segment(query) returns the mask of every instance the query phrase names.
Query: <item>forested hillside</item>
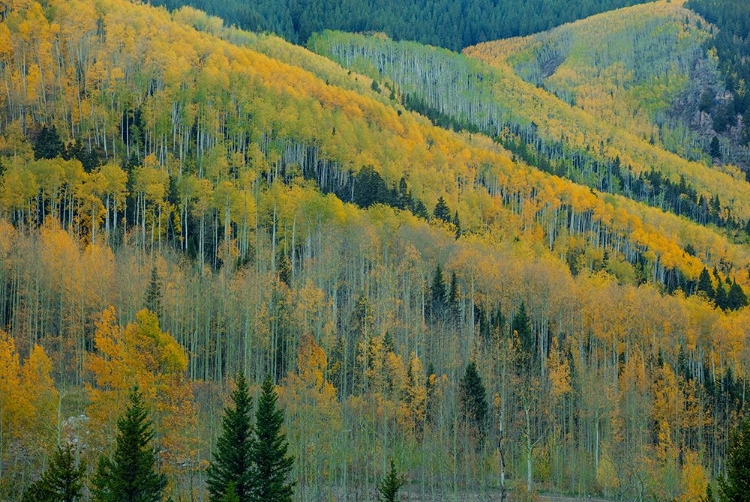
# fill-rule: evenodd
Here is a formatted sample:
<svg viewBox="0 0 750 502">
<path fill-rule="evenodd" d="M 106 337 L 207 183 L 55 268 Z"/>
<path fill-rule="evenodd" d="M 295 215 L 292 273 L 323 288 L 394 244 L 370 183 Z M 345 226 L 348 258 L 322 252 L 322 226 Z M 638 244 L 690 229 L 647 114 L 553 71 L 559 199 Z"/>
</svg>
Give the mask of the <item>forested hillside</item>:
<svg viewBox="0 0 750 502">
<path fill-rule="evenodd" d="M 747 148 L 750 140 L 750 99 L 746 90 L 747 83 L 750 79 L 750 65 L 748 57 L 750 53 L 750 4 L 741 0 L 689 0 L 685 5 L 699 14 L 712 25 L 710 29 L 714 36 L 704 44 L 717 56 L 728 94 L 722 93 L 723 89 L 711 89 L 702 100 L 701 112 L 710 114 L 712 121 L 712 127 L 715 132 L 729 138 L 737 145 Z"/>
<path fill-rule="evenodd" d="M 680 155 L 691 160 L 709 160 L 710 138 L 706 139 L 701 130 L 708 121 L 699 112 L 700 101 L 704 93 L 717 92 L 724 85 L 715 60 L 709 57 L 703 46 L 712 37 L 705 29 L 705 22 L 689 10 L 680 7 L 678 2 L 666 3 L 662 2 L 609 12 L 533 36 L 503 41 L 492 45 L 507 56 L 507 61 L 520 77 L 551 92 L 562 100 Z M 722 155 L 721 159 L 731 162 L 729 155 Z"/>
<path fill-rule="evenodd" d="M 384 32 L 395 39 L 408 40 L 457 50 L 484 41 L 531 34 L 604 11 L 644 2 L 648 0 L 527 0 L 521 9 L 514 0 L 419 0 L 392 0 L 373 2 L 354 0 L 333 1 L 325 0 L 152 0 L 152 4 L 166 6 L 171 11 L 187 4 L 221 18 L 231 25 L 258 32 L 266 31 L 279 35 L 290 41 L 304 44 L 313 33 L 328 29 L 356 32 Z"/>
<path fill-rule="evenodd" d="M 658 127 L 645 118 L 639 135 L 632 112 L 620 121 L 626 127 L 617 127 L 618 120 L 567 103 L 549 92 L 523 81 L 510 67 L 503 43 L 497 42 L 467 49 L 467 54 L 489 61 L 491 66 L 452 52 L 411 43 L 337 32 L 325 32 L 310 39 L 311 48 L 346 66 L 392 84 L 394 101 L 400 99 L 407 107 L 428 115 L 436 125 L 488 134 L 519 158 L 541 170 L 565 177 L 600 191 L 623 195 L 704 224 L 709 222 L 739 233 L 741 242 L 747 238 L 745 228 L 750 214 L 745 201 L 750 200 L 750 185 L 741 182 L 743 174 L 737 169 L 727 165 L 725 174 L 698 162 L 689 162 L 651 142 L 650 134 L 658 134 Z M 670 4 L 649 4 L 650 9 L 675 9 Z M 647 9 L 636 7 L 619 14 L 632 19 L 630 10 Z M 689 134 L 686 138 L 695 147 Z"/>
<path fill-rule="evenodd" d="M 206 500 L 209 494 L 244 495 L 244 485 L 223 486 L 217 463 L 227 453 L 225 407 L 253 411 L 256 432 L 282 423 L 293 464 L 294 500 L 373 499 L 392 461 L 407 480 L 406 491 L 425 499 L 483 498 L 507 489 L 517 498 L 542 490 L 630 499 L 696 500 L 725 469 L 731 433 L 745 411 L 750 322 L 745 291 L 750 287 L 750 252 L 743 227 L 750 214 L 748 187 L 736 171 L 729 174 L 681 159 L 613 126 L 597 133 L 602 123 L 516 76 L 508 66 L 498 69 L 448 51 L 374 38 L 324 34 L 313 42 L 347 49 L 359 63 L 350 69 L 275 37 L 241 32 L 189 7 L 173 13 L 124 0 L 7 1 L 0 25 L 0 166 L 0 499 L 33 500 L 46 464 L 79 468 L 84 499 L 105 499 L 107 479 L 115 477 L 127 429 L 153 435 L 144 462 L 158 466 L 148 485 L 174 500 Z M 590 167 L 620 156 L 621 178 L 680 186 L 679 198 L 705 212 L 679 212 L 665 190 L 659 200 L 594 181 Z M 390 54 L 376 80 L 365 75 L 382 55 Z M 422 78 L 436 81 L 416 94 Z M 557 144 L 563 155 L 541 155 Z M 601 133 L 613 139 L 596 149 Z M 434 126 L 444 120 L 458 132 Z"/>
</svg>

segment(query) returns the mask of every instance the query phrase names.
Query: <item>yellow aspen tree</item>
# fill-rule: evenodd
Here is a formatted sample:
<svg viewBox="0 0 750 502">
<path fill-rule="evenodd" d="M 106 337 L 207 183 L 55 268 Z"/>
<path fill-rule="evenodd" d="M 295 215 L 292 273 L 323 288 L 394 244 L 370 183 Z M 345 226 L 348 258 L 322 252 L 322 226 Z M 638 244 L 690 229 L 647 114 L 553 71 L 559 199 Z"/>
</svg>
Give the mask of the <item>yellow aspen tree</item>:
<svg viewBox="0 0 750 502">
<path fill-rule="evenodd" d="M 86 387 L 91 403 L 87 410 L 98 447 L 102 448 L 114 438 L 117 420 L 126 404 L 130 390 L 137 385 L 152 408 L 158 447 L 167 469 L 183 475 L 183 471 L 200 467 L 198 457 L 200 442 L 194 432 L 196 425 L 196 408 L 191 387 L 187 379 L 187 356 L 184 350 L 170 334 L 160 331 L 157 315 L 145 309 L 137 313 L 135 322 L 124 327 L 118 326 L 115 309 L 111 307 L 103 312 L 101 319 L 97 324 L 94 338 L 95 352 L 88 355 L 87 366 L 93 377 L 93 383 L 87 383 Z"/>
</svg>

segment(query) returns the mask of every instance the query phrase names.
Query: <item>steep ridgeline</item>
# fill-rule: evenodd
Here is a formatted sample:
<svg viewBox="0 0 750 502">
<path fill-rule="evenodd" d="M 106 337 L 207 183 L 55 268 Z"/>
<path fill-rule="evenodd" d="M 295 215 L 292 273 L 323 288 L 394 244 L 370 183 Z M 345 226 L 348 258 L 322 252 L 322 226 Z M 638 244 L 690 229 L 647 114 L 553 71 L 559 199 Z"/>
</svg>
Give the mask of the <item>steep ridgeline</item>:
<svg viewBox="0 0 750 502">
<path fill-rule="evenodd" d="M 658 2 L 601 14 L 539 34 L 519 39 L 499 41 L 492 48 L 503 52 L 507 61 L 520 77 L 551 92 L 559 98 L 625 130 L 690 160 L 709 161 L 711 137 L 704 133 L 710 121 L 699 112 L 701 97 L 711 89 L 721 90 L 723 82 L 714 58 L 709 57 L 703 46 L 711 37 L 706 29 L 706 23 L 692 12 L 681 7 L 678 2 Z M 722 160 L 732 162 L 736 160 L 723 154 Z"/>
<path fill-rule="evenodd" d="M 100 458 L 111 455 L 130 392 L 137 383 L 154 423 L 154 452 L 171 500 L 206 499 L 206 465 L 212 461 L 230 376 L 243 371 L 252 390 L 270 374 L 277 386 L 298 501 L 371 499 L 391 458 L 408 475 L 410 492 L 425 500 L 496 496 L 503 473 L 513 497 L 536 489 L 621 499 L 697 500 L 708 480 L 723 472 L 731 432 L 746 404 L 750 318 L 744 288 L 750 287 L 748 246 L 731 243 L 726 232 L 624 197 L 601 192 L 524 164 L 548 143 L 517 143 L 523 129 L 564 145 L 571 131 L 583 131 L 572 147 L 580 152 L 599 123 L 568 106 L 560 119 L 581 118 L 581 129 L 567 129 L 565 142 L 540 116 L 538 125 L 485 122 L 516 150 L 536 148 L 523 157 L 482 134 L 444 130 L 400 105 L 379 76 L 376 81 L 274 37 L 241 32 L 191 8 L 173 13 L 126 0 L 6 1 L 0 29 L 0 166 L 0 500 L 15 500 L 40 476 L 46 459 L 62 439 L 71 442 L 89 467 L 83 483 L 106 481 L 92 474 Z M 670 159 L 655 171 L 671 176 L 685 166 L 685 183 L 716 202 L 710 211 L 748 217 L 747 199 L 731 200 L 732 183 L 713 193 L 706 186 L 730 176 Z M 491 98 L 507 85 L 509 109 L 527 101 L 546 117 L 554 98 L 505 69 L 476 74 L 494 76 Z M 425 87 L 437 120 L 452 120 L 439 87 Z M 623 152 L 623 163 L 639 174 L 648 170 Z M 672 159 L 646 142 L 643 151 Z M 611 146 L 591 149 L 603 160 Z M 404 45 L 383 45 L 397 55 Z M 412 65 L 426 65 L 421 52 Z"/>
<path fill-rule="evenodd" d="M 712 223 L 723 227 L 743 241 L 747 238 L 746 226 L 750 216 L 750 188 L 739 169 L 726 167 L 729 174 L 717 171 L 699 163 L 687 161 L 606 120 L 565 102 L 546 91 L 520 79 L 502 58 L 494 52 L 495 42 L 467 50 L 469 54 L 491 59 L 494 66 L 442 49 L 436 49 L 409 42 L 395 42 L 382 38 L 331 32 L 312 37 L 309 44 L 311 49 L 328 56 L 345 66 L 391 83 L 394 88 L 393 99 L 400 97 L 406 106 L 430 117 L 435 125 L 484 133 L 496 139 L 523 161 L 544 171 L 562 176 L 600 191 L 621 195 L 691 219 L 701 224 Z"/>
<path fill-rule="evenodd" d="M 297 43 L 305 43 L 311 34 L 327 29 L 355 32 L 372 31 L 384 32 L 397 39 L 410 40 L 457 50 L 484 41 L 530 34 L 546 30 L 558 25 L 612 9 L 642 3 L 648 0 L 559 0 L 552 2 L 541 0 L 527 0 L 522 9 L 512 0 L 477 0 L 456 2 L 452 0 L 383 0 L 376 2 L 356 0 L 153 0 L 151 4 L 166 6 L 170 11 L 189 5 L 224 19 L 227 24 L 258 32 L 271 32 Z"/>
</svg>

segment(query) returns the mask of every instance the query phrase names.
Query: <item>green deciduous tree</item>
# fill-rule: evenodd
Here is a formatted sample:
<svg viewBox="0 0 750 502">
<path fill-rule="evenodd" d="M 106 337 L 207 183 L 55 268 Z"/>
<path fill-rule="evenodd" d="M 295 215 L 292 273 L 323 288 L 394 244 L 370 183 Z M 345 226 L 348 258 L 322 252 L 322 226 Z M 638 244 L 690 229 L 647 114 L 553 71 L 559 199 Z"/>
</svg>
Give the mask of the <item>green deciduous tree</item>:
<svg viewBox="0 0 750 502">
<path fill-rule="evenodd" d="M 251 453 L 253 442 L 253 429 L 251 421 L 252 407 L 252 402 L 245 377 L 241 372 L 235 379 L 236 388 L 231 396 L 232 406 L 225 408 L 222 423 L 222 433 L 217 442 L 214 458 L 208 469 L 208 488 L 211 501 L 219 501 L 236 500 L 243 502 L 251 500 L 252 488 Z"/>
<path fill-rule="evenodd" d="M 167 483 L 166 476 L 156 470 L 157 453 L 151 442 L 154 436 L 151 421 L 140 392 L 136 386 L 129 396 L 129 405 L 124 415 L 118 421 L 118 434 L 114 453 L 111 457 L 101 456 L 94 478 L 94 500 L 98 502 L 154 502 L 162 500 Z"/>
<path fill-rule="evenodd" d="M 285 435 L 281 430 L 284 421 L 283 412 L 276 407 L 277 397 L 271 377 L 267 376 L 262 385 L 262 391 L 258 404 L 256 415 L 255 439 L 252 449 L 251 458 L 253 463 L 255 480 L 253 499 L 258 502 L 287 502 L 292 500 L 293 490 L 293 482 L 288 481 L 288 476 L 292 468 L 294 459 L 286 453 L 288 446 Z"/>
</svg>

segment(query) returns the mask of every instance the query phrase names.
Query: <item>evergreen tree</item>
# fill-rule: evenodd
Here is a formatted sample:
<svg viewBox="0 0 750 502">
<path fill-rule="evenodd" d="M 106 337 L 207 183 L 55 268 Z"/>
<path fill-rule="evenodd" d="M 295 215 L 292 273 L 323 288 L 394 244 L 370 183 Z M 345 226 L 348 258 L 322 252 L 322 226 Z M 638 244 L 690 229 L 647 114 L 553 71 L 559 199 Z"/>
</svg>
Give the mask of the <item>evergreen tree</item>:
<svg viewBox="0 0 750 502">
<path fill-rule="evenodd" d="M 239 373 L 235 379 L 235 389 L 231 396 L 232 405 L 224 409 L 224 414 L 222 420 L 222 432 L 217 441 L 213 462 L 208 466 L 207 483 L 211 501 L 217 502 L 235 499 L 241 502 L 250 501 L 252 496 L 252 470 L 251 451 L 253 447 L 253 430 L 251 421 L 252 407 L 252 400 L 249 394 L 247 383 L 243 374 Z"/>
<path fill-rule="evenodd" d="M 291 268 L 291 264 L 286 252 L 282 250 L 279 255 L 278 260 L 277 271 L 280 281 L 284 283 L 287 287 L 291 287 L 292 272 Z"/>
<path fill-rule="evenodd" d="M 439 198 L 435 208 L 433 212 L 433 215 L 435 218 L 447 223 L 451 223 L 451 217 L 450 210 L 442 196 Z"/>
<path fill-rule="evenodd" d="M 713 490 L 711 484 L 712 483 L 708 483 L 706 489 L 706 493 L 705 497 L 701 497 L 701 498 L 700 502 L 716 502 L 716 499 L 713 494 Z"/>
<path fill-rule="evenodd" d="M 147 288 L 144 304 L 145 308 L 159 316 L 161 311 L 161 298 L 162 294 L 161 289 L 161 284 L 155 264 L 152 268 L 149 284 Z"/>
<path fill-rule="evenodd" d="M 118 419 L 118 434 L 114 453 L 112 458 L 101 456 L 94 478 L 94 500 L 98 502 L 155 502 L 161 500 L 168 481 L 164 474 L 156 472 L 155 467 L 157 456 L 155 449 L 150 445 L 154 435 L 152 424 L 142 399 L 142 395 L 136 386 L 130 394 L 128 407 L 124 415 Z"/>
<path fill-rule="evenodd" d="M 390 459 L 390 467 L 388 472 L 384 478 L 378 483 L 379 501 L 382 502 L 396 502 L 398 499 L 397 494 L 400 489 L 405 483 L 405 477 L 397 473 L 393 459 Z"/>
<path fill-rule="evenodd" d="M 727 309 L 727 292 L 724 287 L 721 281 L 718 281 L 715 297 L 715 302 L 716 306 L 722 309 Z"/>
<path fill-rule="evenodd" d="M 715 293 L 711 279 L 710 275 L 707 269 L 704 267 L 699 277 L 697 288 L 697 291 L 701 291 L 705 293 L 709 299 L 715 299 Z"/>
<path fill-rule="evenodd" d="M 459 294 L 457 280 L 457 276 L 454 270 L 451 275 L 450 289 L 448 295 L 448 301 L 451 307 L 457 307 L 459 298 Z"/>
<path fill-rule="evenodd" d="M 63 144 L 55 127 L 56 126 L 47 127 L 45 124 L 41 129 L 37 135 L 33 148 L 35 159 L 52 159 L 61 155 L 63 151 Z"/>
<path fill-rule="evenodd" d="M 719 500 L 722 502 L 747 502 L 750 492 L 750 419 L 744 419 L 739 425 L 737 429 L 732 436 L 732 440 L 727 453 L 727 474 L 725 478 L 719 479 Z"/>
<path fill-rule="evenodd" d="M 470 432 L 474 433 L 478 449 L 481 445 L 484 437 L 484 431 L 487 417 L 488 405 L 486 398 L 486 391 L 476 367 L 476 363 L 472 361 L 467 366 L 464 377 L 460 381 L 459 393 L 460 403 L 460 410 L 464 420 L 469 427 Z"/>
<path fill-rule="evenodd" d="M 269 374 L 263 382 L 256 415 L 255 440 L 251 448 L 251 458 L 254 468 L 254 490 L 252 500 L 259 502 L 288 502 L 292 500 L 293 490 L 293 483 L 286 480 L 293 465 L 293 458 L 287 455 L 288 445 L 285 436 L 281 431 L 284 419 L 283 412 L 276 407 L 277 399 L 273 383 Z"/>
<path fill-rule="evenodd" d="M 512 327 L 518 334 L 525 355 L 531 355 L 533 350 L 533 343 L 534 343 L 530 319 L 526 310 L 525 303 L 521 302 L 520 306 L 512 320 Z"/>
<path fill-rule="evenodd" d="M 455 228 L 455 235 L 456 239 L 460 238 L 462 234 L 462 232 L 458 211 L 456 211 L 453 218 L 452 222 Z"/>
<path fill-rule="evenodd" d="M 727 295 L 726 305 L 728 309 L 733 310 L 737 310 L 747 306 L 748 302 L 747 298 L 741 286 L 740 286 L 734 281 L 731 286 Z"/>
<path fill-rule="evenodd" d="M 442 267 L 438 263 L 435 272 L 430 290 L 431 294 L 431 312 L 435 315 L 441 313 L 446 301 L 446 287 L 443 275 Z"/>
<path fill-rule="evenodd" d="M 710 144 L 710 154 L 712 158 L 716 159 L 720 159 L 721 157 L 720 143 L 718 139 L 718 137 L 714 136 Z M 716 130 L 720 133 L 721 131 Z"/>
<path fill-rule="evenodd" d="M 76 463 L 73 444 L 68 444 L 64 446 L 58 446 L 52 457 L 46 470 L 38 481 L 29 486 L 23 496 L 23 502 L 74 502 L 82 499 L 83 481 L 86 471 L 86 466 L 84 462 Z"/>
</svg>

